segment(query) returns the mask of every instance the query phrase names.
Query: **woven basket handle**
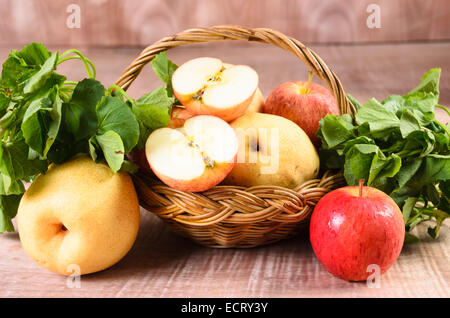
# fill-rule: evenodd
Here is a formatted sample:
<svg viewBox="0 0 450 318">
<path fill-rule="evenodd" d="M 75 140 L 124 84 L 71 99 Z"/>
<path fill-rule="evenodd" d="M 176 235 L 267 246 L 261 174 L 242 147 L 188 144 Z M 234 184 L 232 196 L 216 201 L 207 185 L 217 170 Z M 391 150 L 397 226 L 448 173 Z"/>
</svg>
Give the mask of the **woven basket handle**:
<svg viewBox="0 0 450 318">
<path fill-rule="evenodd" d="M 145 65 L 148 63 L 159 53 L 178 46 L 209 42 L 232 40 L 252 41 L 270 44 L 279 47 L 292 53 L 301 59 L 310 69 L 315 74 L 323 81 L 334 94 L 337 100 L 341 114 L 349 114 L 353 116 L 355 112 L 354 106 L 350 103 L 338 78 L 328 67 L 322 59 L 313 51 L 294 38 L 289 37 L 277 31 L 266 28 L 249 28 L 231 25 L 224 25 L 205 28 L 188 29 L 170 37 L 165 37 L 144 49 L 134 61 L 126 68 L 121 76 L 116 82 L 117 85 L 126 90 L 137 77 Z"/>
</svg>

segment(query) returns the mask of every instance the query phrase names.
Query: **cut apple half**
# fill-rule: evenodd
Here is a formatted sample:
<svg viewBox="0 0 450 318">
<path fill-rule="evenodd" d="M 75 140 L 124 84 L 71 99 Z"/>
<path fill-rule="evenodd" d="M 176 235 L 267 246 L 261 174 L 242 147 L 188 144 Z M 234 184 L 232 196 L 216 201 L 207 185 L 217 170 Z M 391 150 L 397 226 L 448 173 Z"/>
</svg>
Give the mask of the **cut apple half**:
<svg viewBox="0 0 450 318">
<path fill-rule="evenodd" d="M 151 168 L 161 181 L 176 189 L 195 192 L 204 191 L 220 183 L 232 169 L 235 163 L 238 149 L 238 141 L 235 132 L 227 122 L 215 116 L 202 115 L 192 117 L 186 120 L 183 127 L 174 129 L 165 127 L 155 130 L 149 137 L 146 143 L 146 156 Z"/>
<path fill-rule="evenodd" d="M 198 115 L 211 115 L 219 117 L 226 121 L 230 121 L 242 115 L 249 106 L 258 87 L 258 75 L 251 67 L 244 65 L 238 65 L 224 64 L 220 59 L 208 57 L 201 57 L 189 61 L 180 66 L 174 73 L 172 77 L 172 85 L 174 93 L 177 98 L 186 108 L 190 113 Z"/>
</svg>

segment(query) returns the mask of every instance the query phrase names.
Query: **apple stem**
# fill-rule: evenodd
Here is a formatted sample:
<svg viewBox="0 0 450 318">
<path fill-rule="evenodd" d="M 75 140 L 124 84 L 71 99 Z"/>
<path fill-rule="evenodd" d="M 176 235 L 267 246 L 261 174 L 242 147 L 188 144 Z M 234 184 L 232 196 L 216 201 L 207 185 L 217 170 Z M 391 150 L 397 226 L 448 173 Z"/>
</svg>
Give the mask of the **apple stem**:
<svg viewBox="0 0 450 318">
<path fill-rule="evenodd" d="M 364 179 L 360 179 L 359 182 L 359 197 L 362 197 L 363 193 L 363 188 L 365 179 L 364 181 Z"/>
</svg>

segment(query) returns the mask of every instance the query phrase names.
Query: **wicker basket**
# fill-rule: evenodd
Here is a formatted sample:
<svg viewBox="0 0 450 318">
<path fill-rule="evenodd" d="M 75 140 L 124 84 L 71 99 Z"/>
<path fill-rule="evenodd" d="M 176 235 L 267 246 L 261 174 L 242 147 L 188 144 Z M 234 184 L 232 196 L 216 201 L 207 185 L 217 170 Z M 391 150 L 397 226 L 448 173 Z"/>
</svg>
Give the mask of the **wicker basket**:
<svg viewBox="0 0 450 318">
<path fill-rule="evenodd" d="M 327 171 L 318 179 L 311 180 L 292 189 L 269 185 L 247 188 L 236 186 L 216 186 L 202 193 L 193 193 L 176 190 L 161 183 L 153 177 L 140 172 L 133 176 L 141 206 L 160 217 L 177 233 L 189 238 L 202 245 L 212 247 L 232 247 L 247 248 L 272 243 L 296 234 L 307 222 L 309 216 L 318 200 L 328 192 L 345 184 L 342 174 L 337 174 Z M 164 38 L 147 47 L 125 70 L 115 84 L 126 90 L 140 73 L 144 66 L 152 60 L 154 56 L 161 52 L 178 46 L 209 42 L 231 40 L 239 40 L 265 43 L 275 45 L 296 55 L 324 82 L 335 95 L 341 112 L 353 115 L 355 110 L 346 97 L 341 84 L 336 76 L 314 52 L 295 39 L 291 38 L 271 29 L 261 28 L 252 29 L 238 26 L 214 26 L 216 27 L 191 29 L 179 33 L 173 36 Z"/>
</svg>

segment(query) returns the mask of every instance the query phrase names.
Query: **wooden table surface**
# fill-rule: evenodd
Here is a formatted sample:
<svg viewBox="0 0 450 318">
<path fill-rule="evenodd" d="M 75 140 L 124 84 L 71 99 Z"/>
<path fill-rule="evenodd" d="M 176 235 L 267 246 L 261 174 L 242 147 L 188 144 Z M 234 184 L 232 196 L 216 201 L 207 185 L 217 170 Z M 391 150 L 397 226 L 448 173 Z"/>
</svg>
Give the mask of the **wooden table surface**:
<svg viewBox="0 0 450 318">
<path fill-rule="evenodd" d="M 7 297 L 450 297 L 450 266 L 450 225 L 448 221 L 442 226 L 440 238 L 434 241 L 427 237 L 425 224 L 416 233 L 424 239 L 418 244 L 405 245 L 398 260 L 386 274 L 381 276 L 379 288 L 371 288 L 365 283 L 350 283 L 337 278 L 328 273 L 316 259 L 308 241 L 307 232 L 297 237 L 270 245 L 251 249 L 213 249 L 202 247 L 172 233 L 163 222 L 149 212 L 141 209 L 141 227 L 135 245 L 124 259 L 108 270 L 81 277 L 80 288 L 69 288 L 66 278 L 44 270 L 27 257 L 23 250 L 17 233 L 0 234 L 0 297 Z M 450 43 L 387 44 L 334 46 L 312 46 L 341 80 L 346 91 L 363 101 L 371 97 L 382 98 L 394 93 L 402 94 L 416 86 L 424 73 L 432 67 L 442 67 L 441 104 L 450 106 Z M 221 43 L 178 48 L 169 52 L 169 57 L 179 64 L 190 58 L 206 55 L 220 57 L 230 63 L 241 63 L 253 66 L 260 75 L 260 87 L 265 96 L 275 87 L 285 81 L 306 79 L 308 70 L 296 57 L 279 49 L 260 44 Z M 79 48 L 97 64 L 98 79 L 106 85 L 112 84 L 126 66 L 139 52 L 141 48 Z M 128 91 L 135 98 L 156 87 L 157 79 L 148 66 Z M 78 80 L 84 76 L 83 69 L 79 63 L 72 61 L 62 66 L 69 79 Z M 0 59 L 4 60 L 11 48 L 0 48 Z M 443 112 L 438 111 L 438 118 L 444 122 L 448 121 Z"/>
</svg>

